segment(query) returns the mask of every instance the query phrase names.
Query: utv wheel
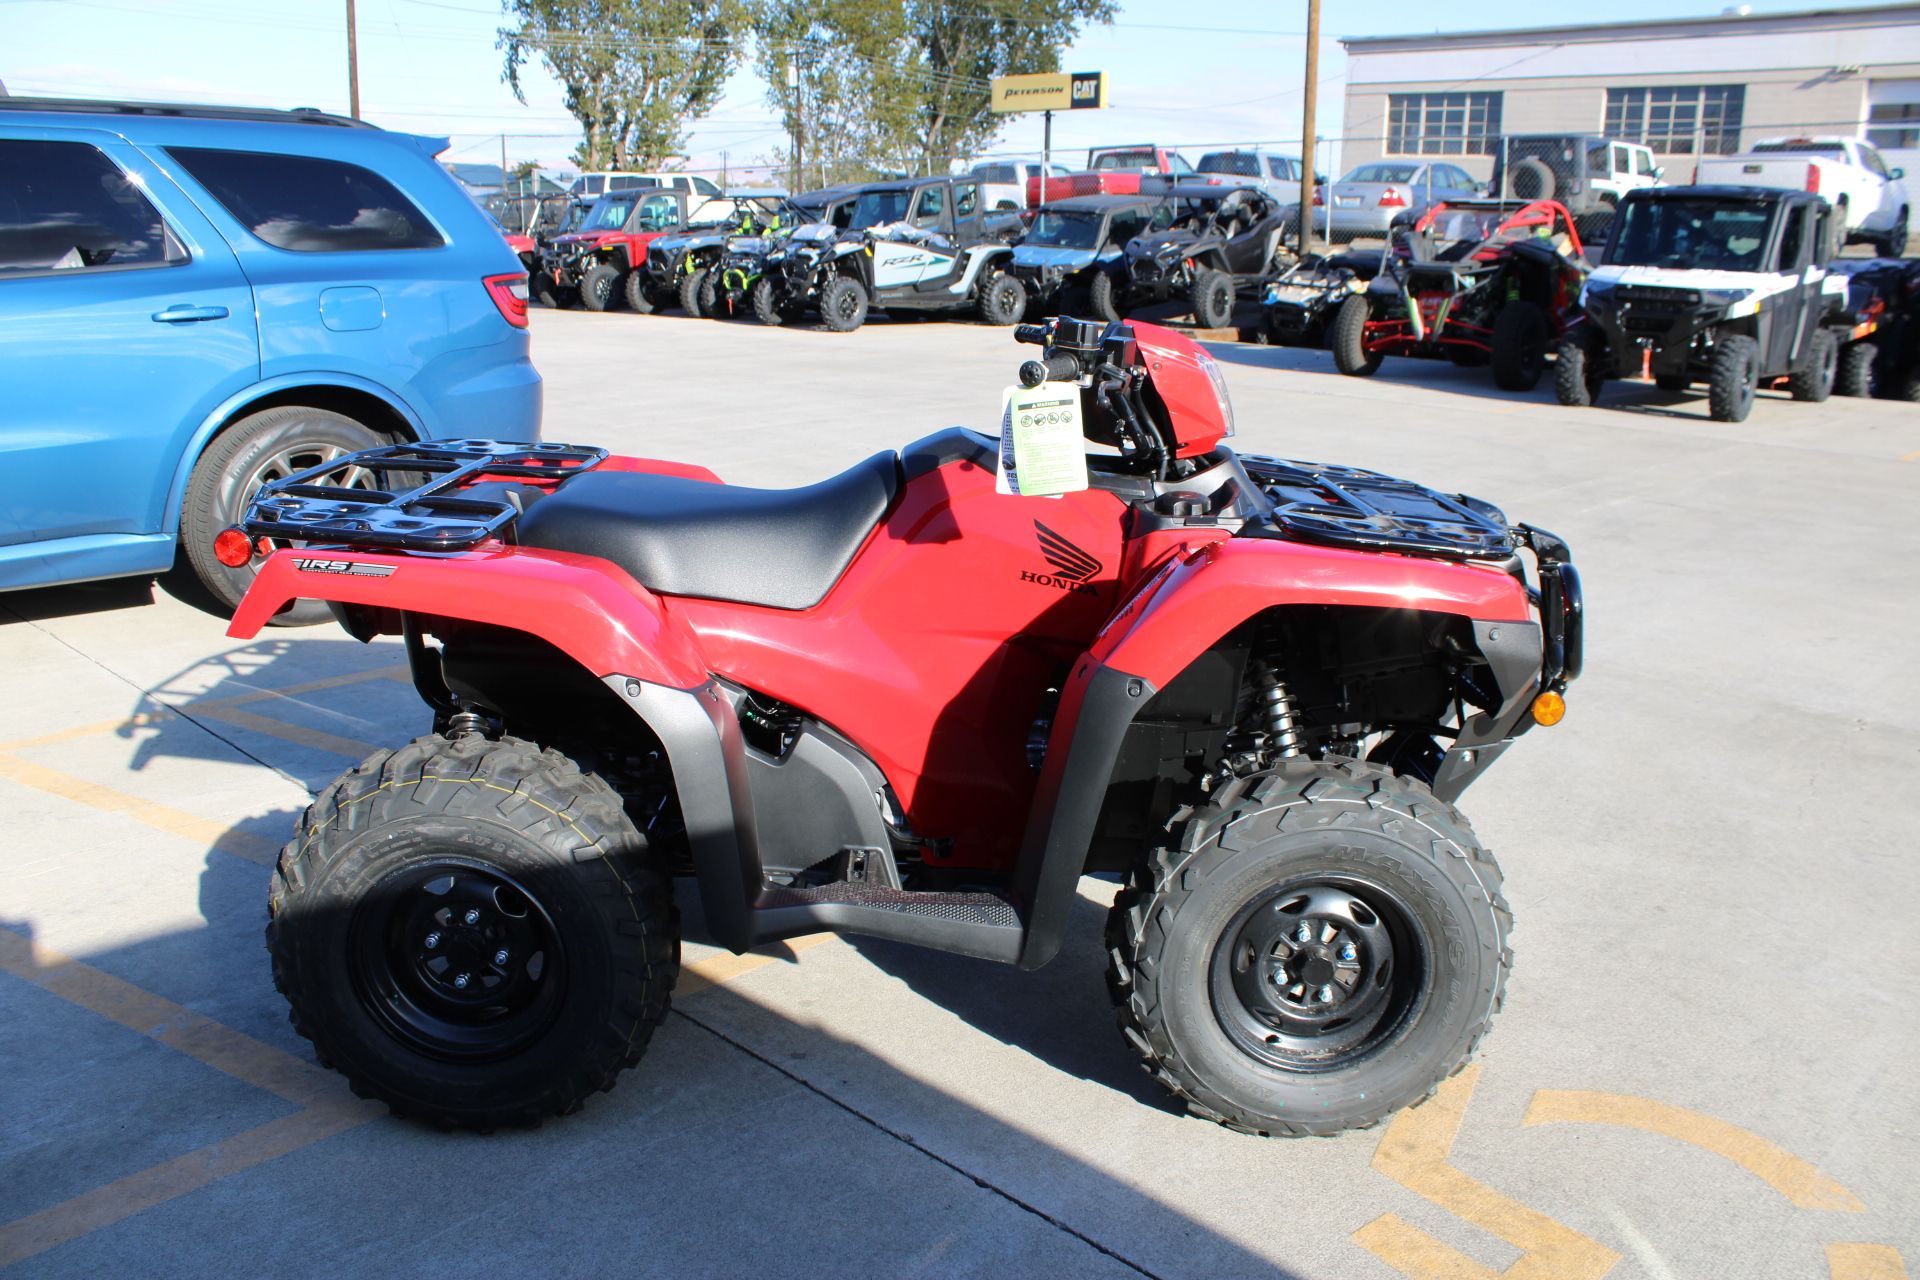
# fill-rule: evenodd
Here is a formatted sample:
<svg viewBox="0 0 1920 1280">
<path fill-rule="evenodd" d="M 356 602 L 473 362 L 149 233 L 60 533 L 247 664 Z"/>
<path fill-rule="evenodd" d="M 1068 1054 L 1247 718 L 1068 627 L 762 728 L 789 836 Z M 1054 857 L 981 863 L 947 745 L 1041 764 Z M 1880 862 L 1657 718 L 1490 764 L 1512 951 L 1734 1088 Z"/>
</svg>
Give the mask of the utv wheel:
<svg viewBox="0 0 1920 1280">
<path fill-rule="evenodd" d="M 1712 358 L 1709 381 L 1709 412 L 1714 421 L 1743 422 L 1751 412 L 1758 380 L 1758 345 L 1753 338 L 1743 335 L 1731 335 L 1721 339 Z"/>
<path fill-rule="evenodd" d="M 1370 306 L 1366 296 L 1355 294 L 1345 299 L 1336 313 L 1331 331 L 1330 345 L 1338 371 L 1344 375 L 1365 377 L 1373 375 L 1382 363 L 1381 353 L 1366 351 L 1365 328 L 1370 316 Z"/>
<path fill-rule="evenodd" d="M 1869 341 L 1862 340 L 1848 343 L 1840 352 L 1833 393 L 1848 397 L 1871 397 L 1874 389 L 1874 371 L 1879 351 L 1877 345 Z"/>
<path fill-rule="evenodd" d="M 1571 407 L 1587 407 L 1597 404 L 1605 381 L 1605 353 L 1597 334 L 1592 329 L 1581 327 L 1564 336 L 1555 348 L 1554 386 L 1557 400 L 1561 405 Z"/>
<path fill-rule="evenodd" d="M 324 791 L 303 816 L 278 862 L 269 904 L 268 942 L 276 984 L 290 1004 L 293 1025 L 360 1095 L 384 1101 L 396 1113 L 483 1130 L 568 1113 L 638 1060 L 667 1009 L 679 962 L 677 918 L 666 880 L 645 865 L 646 846 L 612 788 L 559 754 L 520 740 L 432 736 L 372 757 Z"/>
<path fill-rule="evenodd" d="M 648 277 L 641 271 L 627 272 L 623 287 L 626 304 L 636 314 L 651 314 L 656 308 Z"/>
<path fill-rule="evenodd" d="M 1840 345 L 1833 330 L 1821 329 L 1815 332 L 1809 343 L 1806 366 L 1789 378 L 1789 388 L 1794 399 L 1807 402 L 1824 402 L 1833 393 L 1836 379 Z"/>
<path fill-rule="evenodd" d="M 1549 335 L 1546 314 L 1535 304 L 1522 300 L 1513 300 L 1500 310 L 1493 326 L 1490 363 L 1495 384 L 1502 390 L 1523 392 L 1533 390 L 1545 370 Z"/>
<path fill-rule="evenodd" d="M 781 326 L 789 318 L 780 303 L 772 279 L 764 277 L 755 283 L 751 291 L 751 306 L 756 317 L 764 324 L 771 326 Z"/>
<path fill-rule="evenodd" d="M 1027 291 L 1020 280 L 1004 272 L 998 272 L 986 285 L 979 298 L 978 307 L 980 319 L 988 325 L 1005 326 L 1017 324 L 1023 319 L 1027 306 Z"/>
<path fill-rule="evenodd" d="M 533 301 L 538 305 L 550 308 L 559 308 L 568 304 L 564 299 L 567 292 L 556 283 L 550 273 L 543 271 L 537 271 L 530 276 L 530 294 Z"/>
<path fill-rule="evenodd" d="M 1691 385 L 1691 381 L 1686 375 L 1672 374 L 1662 374 L 1655 377 L 1656 385 L 1661 391 L 1674 394 L 1683 393 L 1688 390 Z"/>
<path fill-rule="evenodd" d="M 679 304 L 686 315 L 696 318 L 713 315 L 714 292 L 710 270 L 698 269 L 683 276 L 678 291 Z"/>
<path fill-rule="evenodd" d="M 858 329 L 866 319 L 870 305 L 868 294 L 859 281 L 844 275 L 835 275 L 820 291 L 819 308 L 824 327 L 836 332 L 848 332 Z"/>
<path fill-rule="evenodd" d="M 1093 318 L 1109 324 L 1119 321 L 1122 317 L 1119 307 L 1115 281 L 1111 274 L 1103 270 L 1095 269 L 1088 283 L 1087 292 L 1087 307 Z"/>
<path fill-rule="evenodd" d="M 187 484 L 181 516 L 180 537 L 192 575 L 226 613 L 234 611 L 254 579 L 252 565 L 236 568 L 222 564 L 212 552 L 216 534 L 238 522 L 262 485 L 326 463 L 347 454 L 390 443 L 355 420 L 330 411 L 302 406 L 284 406 L 265 410 L 240 419 L 216 436 L 194 465 Z M 304 600 L 270 620 L 273 625 L 292 626 L 317 624 L 333 616 L 324 601 Z M 353 489 L 376 488 L 372 475 L 356 467 L 322 477 L 326 483 Z"/>
<path fill-rule="evenodd" d="M 1190 291 L 1190 306 L 1195 323 L 1199 328 L 1212 329 L 1226 328 L 1232 322 L 1234 290 L 1232 277 L 1218 270 L 1202 268 L 1195 272 Z"/>
<path fill-rule="evenodd" d="M 638 273 L 626 273 L 607 261 L 595 264 L 583 277 L 580 288 L 582 300 L 587 309 L 598 312 L 613 310 L 625 299 L 628 287 Z"/>
<path fill-rule="evenodd" d="M 1184 811 L 1172 823 L 1167 847 L 1156 850 L 1116 901 L 1108 923 L 1109 981 L 1121 1028 L 1151 1075 L 1197 1114 L 1257 1134 L 1326 1135 L 1368 1126 L 1426 1096 L 1467 1061 L 1498 1009 L 1511 956 L 1505 945 L 1511 922 L 1497 866 L 1460 814 L 1420 784 L 1359 762 L 1301 761 L 1231 783 L 1205 805 Z"/>
</svg>

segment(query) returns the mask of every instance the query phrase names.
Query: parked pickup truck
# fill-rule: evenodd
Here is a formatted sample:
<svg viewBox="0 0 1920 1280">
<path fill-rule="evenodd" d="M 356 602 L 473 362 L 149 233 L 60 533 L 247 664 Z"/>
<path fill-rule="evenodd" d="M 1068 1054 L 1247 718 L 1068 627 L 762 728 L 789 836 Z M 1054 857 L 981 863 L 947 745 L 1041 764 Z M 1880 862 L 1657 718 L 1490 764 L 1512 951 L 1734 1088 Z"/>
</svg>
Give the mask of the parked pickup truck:
<svg viewBox="0 0 1920 1280">
<path fill-rule="evenodd" d="M 1176 151 L 1149 144 L 1090 149 L 1086 170 L 1058 177 L 1049 175 L 1046 184 L 1046 201 L 1102 194 L 1130 195 L 1163 188 L 1173 180 L 1194 175 L 1194 167 Z M 1035 209 L 1041 204 L 1040 179 L 1037 174 L 1027 180 L 1027 205 Z"/>
<path fill-rule="evenodd" d="M 1869 242 L 1882 257 L 1898 257 L 1904 254 L 1909 224 L 1909 198 L 1903 182 L 1904 169 L 1889 169 L 1877 149 L 1859 138 L 1831 136 L 1779 138 L 1762 141 L 1746 152 L 1730 156 L 1701 158 L 1696 170 L 1695 183 L 1810 191 L 1825 198 L 1839 215 L 1835 222 L 1842 243 Z"/>
</svg>

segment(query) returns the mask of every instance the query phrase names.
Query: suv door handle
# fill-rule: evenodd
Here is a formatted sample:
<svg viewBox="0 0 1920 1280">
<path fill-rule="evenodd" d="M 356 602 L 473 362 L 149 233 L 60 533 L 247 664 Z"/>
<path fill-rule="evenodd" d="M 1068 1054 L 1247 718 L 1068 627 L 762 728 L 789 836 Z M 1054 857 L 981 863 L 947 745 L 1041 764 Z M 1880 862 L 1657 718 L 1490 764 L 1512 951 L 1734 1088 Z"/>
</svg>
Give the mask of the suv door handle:
<svg viewBox="0 0 1920 1280">
<path fill-rule="evenodd" d="M 228 307 L 213 305 L 199 306 L 188 304 L 176 304 L 152 315 L 153 321 L 165 323 L 182 323 L 227 318 L 229 314 Z"/>
</svg>

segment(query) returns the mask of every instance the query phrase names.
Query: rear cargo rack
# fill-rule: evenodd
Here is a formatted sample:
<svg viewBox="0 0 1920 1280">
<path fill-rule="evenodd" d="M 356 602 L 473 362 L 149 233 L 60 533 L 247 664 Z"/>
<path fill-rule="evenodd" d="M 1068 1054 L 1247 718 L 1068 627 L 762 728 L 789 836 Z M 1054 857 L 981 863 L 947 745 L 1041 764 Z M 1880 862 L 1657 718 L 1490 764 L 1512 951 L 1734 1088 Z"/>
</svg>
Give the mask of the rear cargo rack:
<svg viewBox="0 0 1920 1280">
<path fill-rule="evenodd" d="M 1467 495 L 1444 495 L 1416 483 L 1352 467 L 1242 455 L 1239 461 L 1275 504 L 1273 522 L 1280 531 L 1299 540 L 1329 545 L 1461 559 L 1503 560 L 1515 554 L 1516 543 L 1500 509 Z"/>
<path fill-rule="evenodd" d="M 324 545 L 336 544 L 415 551 L 460 551 L 505 534 L 522 507 L 497 489 L 490 493 L 453 492 L 482 478 L 515 481 L 559 481 L 600 464 L 608 455 L 605 449 L 569 445 L 460 438 L 363 450 L 262 486 L 240 526 L 251 536 Z M 337 478 L 356 471 L 368 474 L 373 487 L 320 483 L 321 478 Z"/>
</svg>

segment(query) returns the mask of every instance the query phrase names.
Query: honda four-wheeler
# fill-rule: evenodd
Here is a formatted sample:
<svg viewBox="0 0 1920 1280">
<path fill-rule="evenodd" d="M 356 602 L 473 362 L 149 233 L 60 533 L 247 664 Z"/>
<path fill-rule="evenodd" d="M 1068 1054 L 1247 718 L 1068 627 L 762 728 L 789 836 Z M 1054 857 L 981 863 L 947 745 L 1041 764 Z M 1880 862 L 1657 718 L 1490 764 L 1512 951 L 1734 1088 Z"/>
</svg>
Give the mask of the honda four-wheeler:
<svg viewBox="0 0 1920 1280">
<path fill-rule="evenodd" d="M 1113 273 L 1122 269 L 1123 247 L 1136 236 L 1168 227 L 1175 208 L 1170 201 L 1149 196 L 1097 195 L 1055 201 L 1038 210 L 1020 243 L 1014 248 L 1008 270 L 1026 290 L 1029 315 L 1051 315 L 1063 309 L 1088 310 L 1096 277 L 1106 276 L 1105 293 L 1111 298 Z"/>
<path fill-rule="evenodd" d="M 649 244 L 644 264 L 634 270 L 639 283 L 630 278 L 630 288 L 640 290 L 651 299 L 670 299 L 691 317 L 714 314 L 719 263 L 729 241 L 737 237 L 757 237 L 806 220 L 789 201 L 785 192 L 736 190 L 726 193 L 733 207 L 725 217 L 696 224 L 679 233 L 657 237 Z"/>
<path fill-rule="evenodd" d="M 1785 378 L 1795 400 L 1823 401 L 1834 388 L 1839 356 L 1849 325 L 1847 277 L 1827 271 L 1831 209 L 1821 197 L 1807 192 L 1720 186 L 1639 189 L 1623 197 L 1604 265 L 1592 273 L 1581 297 L 1586 319 L 1569 330 L 1558 345 L 1554 387 L 1562 405 L 1583 406 L 1595 403 L 1607 378 L 1621 377 L 1656 383 L 1662 390 L 1683 391 L 1696 381 L 1708 383 L 1710 416 L 1719 421 L 1742 421 L 1748 416 L 1760 381 Z"/>
<path fill-rule="evenodd" d="M 1566 209 L 1554 201 L 1533 201 L 1519 207 L 1501 201 L 1458 201 L 1435 204 L 1410 225 L 1395 225 L 1371 281 L 1341 302 L 1328 339 L 1339 371 L 1352 376 L 1371 376 L 1388 355 L 1450 360 L 1459 365 L 1489 364 L 1496 385 L 1505 390 L 1532 390 L 1544 372 L 1548 352 L 1577 314 L 1577 299 L 1588 270 L 1578 233 Z"/>
<path fill-rule="evenodd" d="M 1119 271 L 1097 275 L 1090 282 L 1090 309 L 1103 319 L 1114 320 L 1142 306 L 1176 297 L 1188 299 L 1195 322 L 1202 328 L 1222 328 L 1231 323 L 1237 289 L 1263 280 L 1271 273 L 1286 227 L 1295 216 L 1291 206 L 1283 206 L 1263 189 L 1188 181 L 1174 185 L 1167 194 L 1177 210 L 1169 226 L 1141 234 L 1125 245 Z"/>
<path fill-rule="evenodd" d="M 1024 228 L 1019 216 L 984 211 L 977 179 L 961 176 L 870 184 L 861 190 L 845 231 L 819 225 L 799 229 L 785 244 L 768 255 L 768 273 L 756 288 L 753 306 L 759 319 L 777 325 L 815 308 L 827 329 L 844 332 L 860 328 L 873 306 L 894 313 L 950 313 L 971 311 L 988 324 L 1014 324 L 1026 313 L 1026 290 L 1009 271 L 1010 243 Z"/>
<path fill-rule="evenodd" d="M 1478 500 L 1351 468 L 1234 455 L 1225 383 L 1203 348 L 1171 330 L 1065 319 L 1015 332 L 1044 348 L 1018 375 L 1079 397 L 1088 486 L 1051 499 L 998 492 L 994 438 L 951 428 L 799 489 L 729 487 L 703 468 L 563 445 L 438 441 L 353 454 L 380 490 L 329 488 L 318 470 L 270 484 L 218 550 L 239 565 L 268 550 L 229 633 L 248 638 L 297 598 L 326 599 L 350 635 L 400 634 L 431 721 L 410 744 L 378 752 L 319 793 L 282 852 L 271 890 L 268 947 L 297 1029 L 364 1094 L 439 1122 L 486 1127 L 570 1111 L 637 1061 L 667 1009 L 680 954 L 671 876 L 693 877 L 711 938 L 734 951 L 819 930 L 853 932 L 1035 969 L 1059 953 L 1087 872 L 1126 877 L 1107 926 L 1108 980 L 1124 1039 L 1153 1076 L 1200 1115 L 1260 1134 L 1325 1134 L 1365 1125 L 1422 1098 L 1468 1057 L 1498 1009 L 1510 957 L 1500 871 L 1454 802 L 1521 734 L 1559 719 L 1583 652 L 1580 584 L 1563 542 Z"/>
<path fill-rule="evenodd" d="M 1837 363 L 1834 393 L 1846 396 L 1920 400 L 1920 260 L 1883 258 L 1867 260 L 1833 260 L 1832 270 L 1846 275 L 1849 283 L 1847 329 Z"/>
</svg>

